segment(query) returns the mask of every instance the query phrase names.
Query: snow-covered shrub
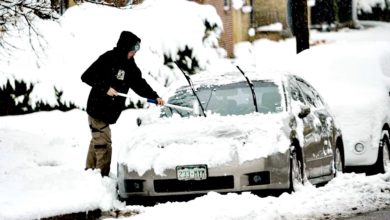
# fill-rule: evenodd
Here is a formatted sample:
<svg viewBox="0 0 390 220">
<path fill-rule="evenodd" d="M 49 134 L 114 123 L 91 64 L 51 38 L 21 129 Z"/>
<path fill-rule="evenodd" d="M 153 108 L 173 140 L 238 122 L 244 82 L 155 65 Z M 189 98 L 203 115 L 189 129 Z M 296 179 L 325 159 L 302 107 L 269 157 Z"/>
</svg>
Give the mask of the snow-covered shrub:
<svg viewBox="0 0 390 220">
<path fill-rule="evenodd" d="M 30 95 L 33 89 L 33 85 L 30 83 L 26 83 L 23 81 L 15 81 L 13 82 L 7 81 L 6 85 L 0 88 L 0 116 L 5 115 L 24 114 L 33 112 L 38 111 L 44 111 L 56 109 L 63 111 L 66 111 L 77 107 L 71 102 L 64 103 L 61 99 L 63 92 L 53 88 L 55 92 L 55 96 L 57 97 L 56 102 L 53 106 L 40 100 L 33 102 L 30 99 Z"/>
<path fill-rule="evenodd" d="M 41 102 L 53 108 L 58 108 L 58 98 L 55 91 L 61 92 L 60 103 L 72 103 L 79 108 L 85 108 L 90 87 L 80 81 L 81 75 L 101 54 L 115 46 L 121 31 L 128 30 L 138 35 L 142 39 L 141 49 L 136 56 L 136 62 L 143 73 L 143 76 L 158 93 L 163 95 L 167 87 L 180 77 L 180 73 L 171 61 L 176 61 L 191 74 L 196 73 L 198 69 L 205 69 L 215 59 L 220 59 L 220 50 L 218 40 L 223 25 L 214 7 L 184 0 L 149 0 L 130 9 L 121 9 L 88 3 L 84 3 L 70 8 L 56 21 L 44 20 L 37 17 L 33 20 L 36 30 L 41 34 L 37 36 L 30 36 L 26 23 L 22 24 L 11 29 L 6 37 L 16 48 L 5 48 L 0 46 L 0 87 L 4 88 L 8 81 L 14 85 L 16 81 L 31 85 L 32 90 L 28 94 L 31 105 Z M 128 100 L 128 107 L 142 106 L 142 103 L 135 104 Z M 138 97 L 131 99 L 136 102 Z M 0 94 L 4 92 L 0 88 Z"/>
<path fill-rule="evenodd" d="M 390 21 L 390 0 L 358 0 L 357 3 L 357 10 L 359 19 L 366 20 L 379 20 Z"/>
</svg>

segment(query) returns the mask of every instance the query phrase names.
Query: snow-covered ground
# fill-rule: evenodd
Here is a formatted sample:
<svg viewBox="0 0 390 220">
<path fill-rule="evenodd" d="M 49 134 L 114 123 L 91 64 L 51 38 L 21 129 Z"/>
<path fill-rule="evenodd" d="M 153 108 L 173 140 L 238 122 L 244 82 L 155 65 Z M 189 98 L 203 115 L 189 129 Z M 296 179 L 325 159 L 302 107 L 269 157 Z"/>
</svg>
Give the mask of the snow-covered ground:
<svg viewBox="0 0 390 220">
<path fill-rule="evenodd" d="M 141 213 L 131 218 L 140 219 L 307 219 L 332 218 L 370 211 L 390 206 L 390 174 L 367 176 L 363 174 L 341 174 L 324 187 L 316 188 L 308 184 L 297 192 L 276 197 L 260 198 L 250 193 L 221 195 L 213 192 L 191 201 L 160 204 L 153 207 L 127 206 L 116 199 L 115 180 L 117 159 L 120 146 L 124 146 L 136 128 L 136 117 L 151 109 L 144 110 L 125 110 L 117 124 L 112 126 L 113 140 L 113 149 L 112 172 L 109 178 L 102 178 L 98 172 L 83 170 L 90 137 L 86 113 L 81 110 L 42 112 L 27 115 L 0 117 L 0 219 L 34 219 L 70 213 L 89 211 L 97 209 L 106 210 L 116 209 L 137 211 Z M 50 49 L 40 62 L 27 62 L 34 54 L 21 50 L 14 54 L 14 59 L 0 59 L 1 70 L 4 74 L 0 77 L 0 82 L 3 86 L 7 79 L 23 79 L 40 84 L 34 94 L 49 101 L 54 97 L 43 96 L 56 85 L 65 90 L 64 96 L 83 106 L 89 90 L 79 79 L 82 70 L 102 52 L 113 47 L 117 36 L 121 28 L 135 29 L 145 40 L 137 61 L 147 77 L 149 82 L 157 86 L 167 71 L 162 65 L 163 61 L 162 56 L 163 52 L 171 53 L 189 42 L 196 45 L 198 58 L 203 56 L 204 67 L 210 70 L 230 70 L 235 67 L 227 59 L 217 59 L 216 50 L 212 54 L 209 46 L 202 46 L 199 40 L 202 36 L 193 37 L 191 32 L 195 21 L 199 28 L 196 33 L 203 33 L 200 27 L 205 16 L 218 23 L 214 10 L 204 10 L 186 5 L 186 12 L 193 11 L 196 20 L 187 20 L 191 25 L 182 22 L 170 23 L 178 20 L 170 12 L 151 7 L 141 7 L 127 15 L 122 11 L 110 8 L 106 11 L 99 6 L 93 6 L 86 4 L 79 8 L 75 8 L 65 15 L 60 24 L 44 22 L 38 26 L 48 34 L 47 39 L 57 39 L 60 35 L 70 46 L 64 47 L 49 40 Z M 264 40 L 242 43 L 236 46 L 237 59 L 233 62 L 247 69 L 265 70 L 293 66 L 296 59 L 294 39 L 278 42 Z M 318 44 L 354 43 L 379 41 L 388 43 L 390 39 L 390 23 L 370 23 L 374 28 L 359 30 L 342 30 L 336 33 L 325 33 L 313 32 L 311 36 L 312 41 Z M 94 16 L 102 24 L 111 29 L 100 36 L 99 28 L 89 25 L 87 30 L 81 27 L 93 23 Z M 161 11 L 171 16 L 159 23 L 150 17 Z M 80 26 L 76 25 L 81 15 L 88 15 L 88 19 L 84 19 Z M 140 18 L 137 23 L 122 21 L 131 19 L 135 17 Z M 150 62 L 158 63 L 162 69 L 154 69 Z M 160 28 L 158 33 L 151 31 L 155 25 Z M 109 18 L 114 20 L 102 20 L 97 17 Z M 184 28 L 173 28 L 180 25 Z M 172 38 L 168 33 L 177 36 Z M 165 10 L 173 10 L 167 6 Z M 335 53 L 339 53 L 335 45 Z"/>
<path fill-rule="evenodd" d="M 98 172 L 84 171 L 84 163 L 89 141 L 89 132 L 86 113 L 79 110 L 73 110 L 69 112 L 43 112 L 20 116 L 0 117 L 0 219 L 34 219 L 70 213 L 74 213 L 99 209 L 105 210 L 118 209 L 125 211 L 139 212 L 140 214 L 130 218 L 141 219 L 290 219 L 315 219 L 329 217 L 336 217 L 376 210 L 390 205 L 390 174 L 383 174 L 372 176 L 351 173 L 338 176 L 324 187 L 316 188 L 308 184 L 297 192 L 291 194 L 285 193 L 278 197 L 269 197 L 261 198 L 250 193 L 221 195 L 213 192 L 191 201 L 160 204 L 152 207 L 134 206 L 127 206 L 116 200 L 115 181 L 115 163 L 120 145 L 114 143 L 122 143 L 132 134 L 132 130 L 136 128 L 135 118 L 145 110 L 128 110 L 123 113 L 119 122 L 112 127 L 114 147 L 111 178 L 102 178 Z"/>
</svg>

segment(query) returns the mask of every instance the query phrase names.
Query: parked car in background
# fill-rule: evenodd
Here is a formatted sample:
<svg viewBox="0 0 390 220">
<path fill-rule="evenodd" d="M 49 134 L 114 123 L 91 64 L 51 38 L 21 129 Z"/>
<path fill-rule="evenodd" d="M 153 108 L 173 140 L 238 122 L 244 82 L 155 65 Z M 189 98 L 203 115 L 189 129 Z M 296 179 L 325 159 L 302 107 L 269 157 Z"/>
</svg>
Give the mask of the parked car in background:
<svg viewBox="0 0 390 220">
<path fill-rule="evenodd" d="M 300 54 L 296 62 L 297 67 L 294 71 L 314 85 L 327 101 L 331 110 L 334 114 L 339 126 L 343 133 L 344 147 L 340 148 L 343 161 L 348 170 L 355 171 L 365 171 L 369 173 L 382 173 L 390 170 L 389 151 L 390 113 L 390 70 L 389 66 L 390 58 L 390 45 L 387 43 L 370 43 L 358 42 L 360 43 L 338 44 L 314 47 Z"/>
<path fill-rule="evenodd" d="M 249 77 L 252 81 L 254 94 L 245 78 L 238 72 L 214 76 L 196 76 L 194 87 L 200 103 L 189 86 L 182 86 L 169 98 L 168 103 L 191 108 L 200 106 L 199 115 L 194 115 L 193 112 L 167 107 L 161 109 L 160 118 L 142 123 L 131 136 L 127 146 L 123 146 L 119 154 L 117 171 L 119 195 L 122 199 L 131 199 L 137 197 L 160 197 L 175 195 L 184 195 L 203 194 L 210 191 L 223 192 L 235 192 L 280 189 L 293 190 L 307 180 L 314 184 L 326 182 L 333 178 L 337 170 L 342 171 L 341 151 L 343 144 L 341 133 L 322 98 L 314 88 L 299 76 L 275 74 L 271 77 L 253 75 Z"/>
</svg>

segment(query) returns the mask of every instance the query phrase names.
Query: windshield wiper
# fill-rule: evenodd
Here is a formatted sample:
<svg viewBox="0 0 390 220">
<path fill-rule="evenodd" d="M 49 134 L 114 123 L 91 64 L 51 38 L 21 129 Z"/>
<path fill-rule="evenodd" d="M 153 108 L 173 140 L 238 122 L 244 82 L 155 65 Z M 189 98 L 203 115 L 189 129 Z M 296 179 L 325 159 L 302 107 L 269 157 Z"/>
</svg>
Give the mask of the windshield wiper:
<svg viewBox="0 0 390 220">
<path fill-rule="evenodd" d="M 243 70 L 238 66 L 236 66 L 237 68 L 242 74 L 245 78 L 251 90 L 252 95 L 253 99 L 253 101 L 255 108 L 256 112 L 258 112 L 258 109 L 256 96 L 253 83 L 251 81 L 245 74 Z"/>
<path fill-rule="evenodd" d="M 186 79 L 193 93 L 197 100 L 202 111 L 202 115 L 203 114 L 205 118 L 206 116 L 205 111 L 203 106 L 193 86 L 193 84 L 190 77 L 180 68 L 176 61 L 174 62 L 180 71 L 182 72 Z"/>
</svg>

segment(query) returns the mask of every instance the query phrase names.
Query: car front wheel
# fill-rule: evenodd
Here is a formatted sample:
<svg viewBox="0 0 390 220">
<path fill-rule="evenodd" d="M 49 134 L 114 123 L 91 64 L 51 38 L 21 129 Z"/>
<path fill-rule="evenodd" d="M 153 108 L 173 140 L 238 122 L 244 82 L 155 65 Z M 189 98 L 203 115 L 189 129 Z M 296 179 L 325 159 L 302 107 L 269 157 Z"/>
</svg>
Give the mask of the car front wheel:
<svg viewBox="0 0 390 220">
<path fill-rule="evenodd" d="M 383 173 L 390 172 L 390 165 L 389 144 L 389 140 L 386 135 L 381 141 L 380 147 L 379 148 L 378 157 L 377 161 L 375 165 L 375 169 L 376 173 Z"/>
<path fill-rule="evenodd" d="M 344 171 L 344 167 L 342 155 L 341 151 L 339 147 L 337 147 L 335 151 L 334 160 L 334 173 L 336 177 L 338 173 L 343 173 Z"/>
<path fill-rule="evenodd" d="M 381 170 L 385 173 L 390 172 L 390 164 L 389 147 L 389 143 L 388 139 L 384 139 L 386 140 L 383 140 L 382 155 L 382 160 L 383 170 Z"/>
<path fill-rule="evenodd" d="M 304 178 L 303 164 L 301 160 L 299 158 L 295 149 L 291 152 L 290 158 L 291 156 L 290 163 L 290 192 L 295 191 L 303 186 Z"/>
</svg>

